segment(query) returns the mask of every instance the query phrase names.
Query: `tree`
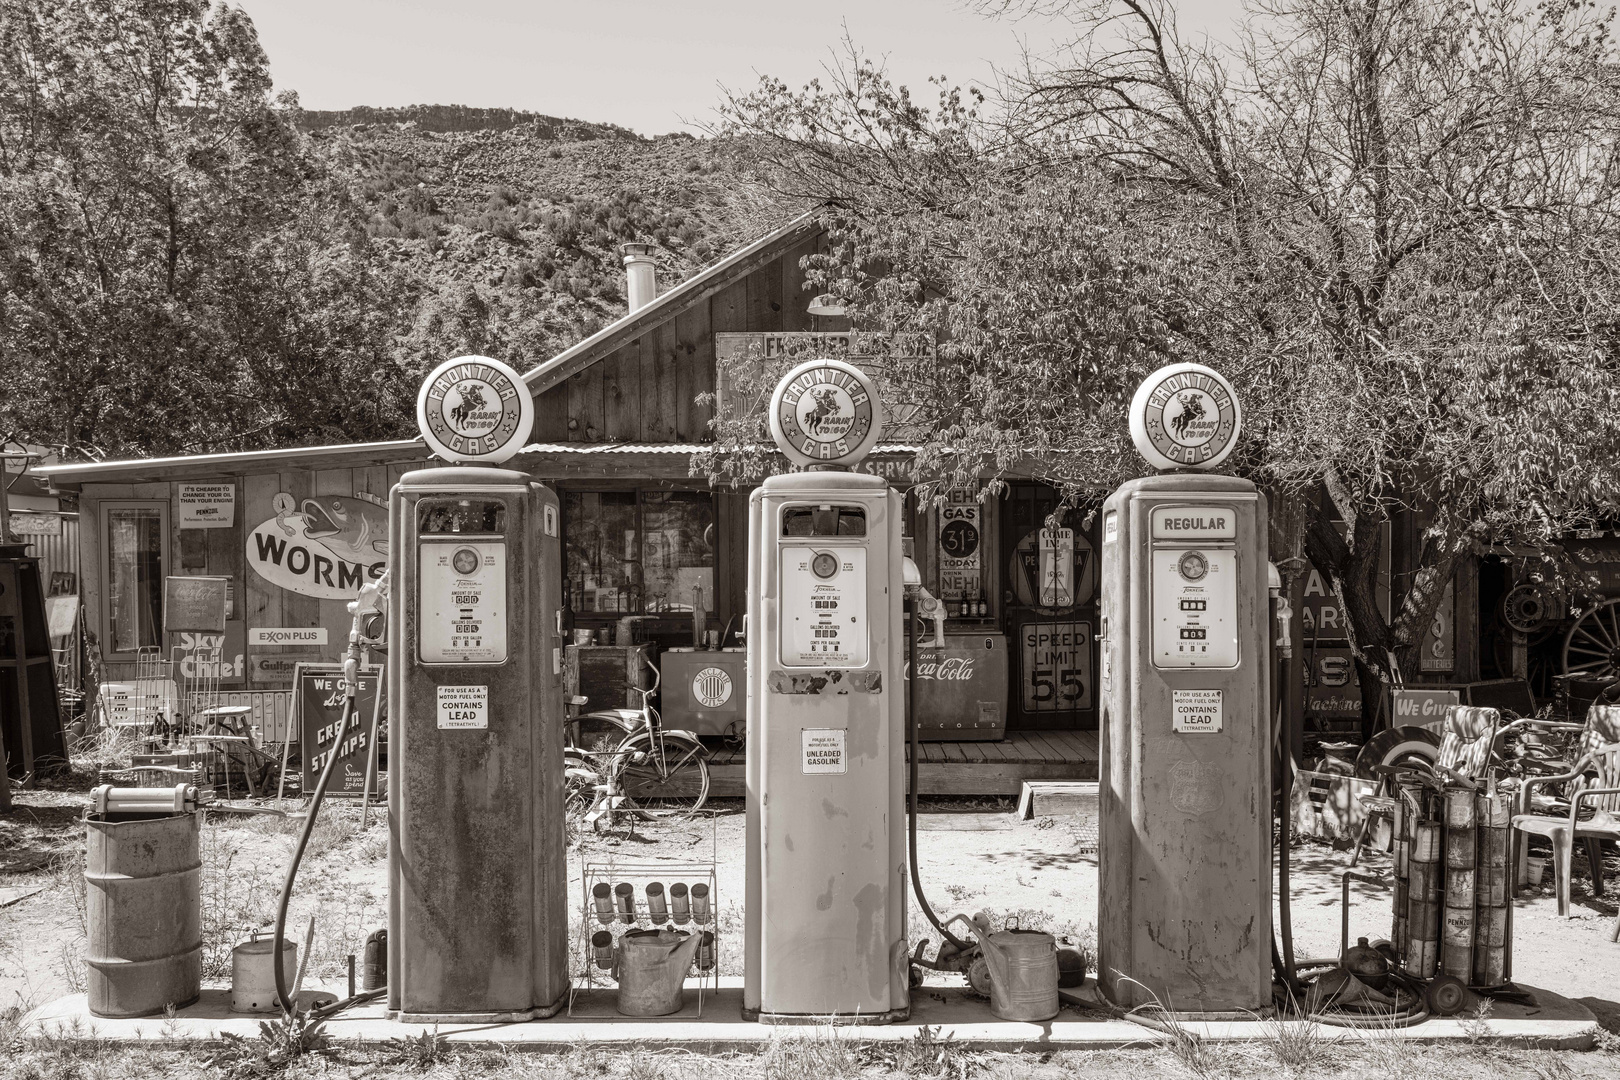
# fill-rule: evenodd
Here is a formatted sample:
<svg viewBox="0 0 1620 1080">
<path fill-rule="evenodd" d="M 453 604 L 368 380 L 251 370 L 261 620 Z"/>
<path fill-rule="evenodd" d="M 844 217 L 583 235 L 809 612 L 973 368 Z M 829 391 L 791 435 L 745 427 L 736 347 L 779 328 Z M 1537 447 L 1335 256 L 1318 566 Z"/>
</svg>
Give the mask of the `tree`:
<svg viewBox="0 0 1620 1080">
<path fill-rule="evenodd" d="M 295 128 L 296 100 L 273 98 L 268 65 L 246 13 L 202 0 L 110 0 L 92 5 L 0 0 L 0 383 L 0 428 L 78 456 L 243 449 L 311 438 L 364 437 L 397 432 L 410 413 L 399 406 L 401 376 L 376 348 L 392 339 L 381 330 L 396 291 L 385 268 L 370 256 L 343 178 Z"/>
<path fill-rule="evenodd" d="M 1504 537 L 1545 542 L 1611 508 L 1620 485 L 1620 340 L 1614 319 L 1620 252 L 1616 199 L 1617 80 L 1608 16 L 1583 3 L 1548 3 L 1527 14 L 1505 0 L 1270 0 L 1234 49 L 1184 41 L 1157 0 L 1053 6 L 1076 17 L 1076 44 L 1062 56 L 1011 76 L 989 120 L 919 110 L 868 63 L 844 64 L 831 91 L 766 83 L 727 102 L 728 130 L 757 139 L 770 181 L 792 197 L 822 199 L 841 248 L 814 269 L 872 329 L 927 327 L 944 337 L 937 370 L 912 373 L 932 388 L 929 463 L 1004 472 L 1013 453 L 1025 451 L 1066 491 L 1108 486 L 1139 463 L 1124 449 L 1124 400 L 1148 369 L 1176 358 L 1209 361 L 1233 379 L 1249 415 L 1236 467 L 1269 488 L 1282 508 L 1297 502 L 1304 549 L 1341 599 L 1363 686 L 1418 668 L 1417 651 L 1457 561 L 1477 543 Z M 1414 581 L 1386 620 L 1374 600 L 1382 524 L 1404 508 L 1426 519 Z"/>
</svg>

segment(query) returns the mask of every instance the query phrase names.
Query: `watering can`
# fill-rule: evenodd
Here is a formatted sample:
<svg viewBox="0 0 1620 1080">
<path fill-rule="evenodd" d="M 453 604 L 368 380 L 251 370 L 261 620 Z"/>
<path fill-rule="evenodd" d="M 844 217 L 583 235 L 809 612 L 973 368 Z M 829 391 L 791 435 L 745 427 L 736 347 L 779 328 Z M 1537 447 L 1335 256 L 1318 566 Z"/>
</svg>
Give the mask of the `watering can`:
<svg viewBox="0 0 1620 1080">
<path fill-rule="evenodd" d="M 1039 931 L 1019 929 L 1014 919 L 1002 932 L 992 933 L 979 924 L 987 920 L 956 915 L 946 925 L 960 921 L 970 930 L 980 945 L 990 976 L 992 1013 L 1004 1020 L 1036 1022 L 1052 1019 L 1061 1010 L 1058 992 L 1059 976 L 1056 941 L 1053 935 Z"/>
<path fill-rule="evenodd" d="M 619 940 L 613 970 L 619 985 L 617 1008 L 620 1014 L 628 1016 L 665 1016 L 679 1011 L 684 1003 L 684 983 L 702 940 L 701 936 L 664 928 L 659 930 L 630 931 Z"/>
</svg>

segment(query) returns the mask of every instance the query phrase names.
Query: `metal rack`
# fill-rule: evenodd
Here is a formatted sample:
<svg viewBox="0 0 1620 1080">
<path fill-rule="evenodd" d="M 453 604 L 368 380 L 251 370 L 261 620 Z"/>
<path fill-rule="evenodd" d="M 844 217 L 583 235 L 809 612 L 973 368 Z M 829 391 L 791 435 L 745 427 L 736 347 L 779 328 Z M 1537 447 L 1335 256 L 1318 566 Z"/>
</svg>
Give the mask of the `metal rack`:
<svg viewBox="0 0 1620 1080">
<path fill-rule="evenodd" d="M 667 1016 L 641 1018 L 649 1020 L 679 1020 L 702 1016 L 705 995 L 718 992 L 720 941 L 718 922 L 720 895 L 718 891 L 716 821 L 714 812 L 700 812 L 710 831 L 711 856 L 709 860 L 670 862 L 583 861 L 581 871 L 576 946 L 570 974 L 569 1017 L 618 1017 L 615 1004 L 604 996 L 583 997 L 586 991 L 606 990 L 617 985 L 608 970 L 597 965 L 591 938 L 601 930 L 612 934 L 615 951 L 625 933 L 636 930 L 670 929 L 713 936 L 707 953 L 701 947 L 692 972 L 684 983 L 689 990 L 696 979 L 696 1001 Z M 656 883 L 662 886 L 666 911 L 660 916 L 649 906 L 647 886 Z M 670 890 L 677 884 L 687 886 L 688 914 L 679 915 Z M 707 889 L 707 912 L 693 912 L 690 894 L 696 885 Z M 608 886 L 612 913 L 604 915 L 596 905 L 595 887 L 600 884 Z M 620 885 L 630 885 L 628 896 L 615 891 Z"/>
</svg>

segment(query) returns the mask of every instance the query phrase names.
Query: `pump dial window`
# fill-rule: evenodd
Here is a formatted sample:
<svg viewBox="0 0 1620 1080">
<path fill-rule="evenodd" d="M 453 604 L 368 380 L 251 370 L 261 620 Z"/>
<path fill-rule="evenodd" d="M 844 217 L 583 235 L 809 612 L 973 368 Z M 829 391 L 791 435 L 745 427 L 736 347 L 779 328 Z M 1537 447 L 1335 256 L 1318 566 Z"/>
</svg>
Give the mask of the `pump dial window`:
<svg viewBox="0 0 1620 1080">
<path fill-rule="evenodd" d="M 461 548 L 456 551 L 452 557 L 452 566 L 457 573 L 465 576 L 474 573 L 478 568 L 480 560 L 477 552 L 470 548 Z"/>
<path fill-rule="evenodd" d="M 1178 572 L 1186 581 L 1198 581 L 1204 578 L 1208 572 L 1209 566 L 1208 559 L 1199 551 L 1188 551 L 1182 555 L 1177 565 Z"/>
<path fill-rule="evenodd" d="M 819 578 L 824 580 L 832 578 L 838 572 L 838 558 L 833 554 L 826 552 L 816 553 L 812 561 L 812 571 Z"/>
</svg>

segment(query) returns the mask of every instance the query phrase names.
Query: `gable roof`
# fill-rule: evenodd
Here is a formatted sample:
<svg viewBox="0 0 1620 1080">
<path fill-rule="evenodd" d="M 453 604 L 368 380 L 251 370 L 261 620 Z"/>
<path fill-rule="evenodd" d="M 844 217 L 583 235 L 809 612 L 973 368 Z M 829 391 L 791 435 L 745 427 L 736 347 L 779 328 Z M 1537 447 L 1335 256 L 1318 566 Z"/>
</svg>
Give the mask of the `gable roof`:
<svg viewBox="0 0 1620 1080">
<path fill-rule="evenodd" d="M 803 215 L 715 263 L 680 284 L 525 373 L 523 379 L 535 396 L 561 383 L 605 357 L 625 343 L 669 321 L 689 307 L 713 295 L 780 256 L 784 252 L 822 230 L 812 211 Z"/>
</svg>

